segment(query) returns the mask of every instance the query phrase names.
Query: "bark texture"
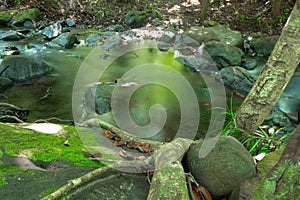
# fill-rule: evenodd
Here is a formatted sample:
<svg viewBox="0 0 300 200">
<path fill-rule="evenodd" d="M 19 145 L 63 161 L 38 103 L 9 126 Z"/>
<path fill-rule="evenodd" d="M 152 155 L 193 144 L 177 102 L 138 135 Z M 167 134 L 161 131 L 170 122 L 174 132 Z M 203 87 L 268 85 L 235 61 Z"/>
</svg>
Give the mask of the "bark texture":
<svg viewBox="0 0 300 200">
<path fill-rule="evenodd" d="M 240 108 L 237 112 L 237 126 L 251 134 L 253 134 L 258 128 L 273 108 L 290 79 L 293 75 L 299 63 L 300 59 L 300 0 L 297 1 L 289 18 L 278 41 L 275 46 L 273 51 L 269 58 L 267 63 Z"/>
</svg>

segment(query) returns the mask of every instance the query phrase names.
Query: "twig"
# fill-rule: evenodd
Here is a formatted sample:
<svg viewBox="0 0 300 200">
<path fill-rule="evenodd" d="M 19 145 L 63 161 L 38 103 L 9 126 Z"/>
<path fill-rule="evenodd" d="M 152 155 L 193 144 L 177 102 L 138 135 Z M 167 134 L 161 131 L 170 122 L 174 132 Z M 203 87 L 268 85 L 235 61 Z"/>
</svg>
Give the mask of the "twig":
<svg viewBox="0 0 300 200">
<path fill-rule="evenodd" d="M 44 200 L 52 200 L 56 199 L 60 197 L 66 193 L 70 191 L 76 187 L 80 186 L 85 183 L 89 181 L 96 176 L 97 176 L 108 171 L 108 170 L 113 169 L 112 167 L 108 166 L 105 167 L 96 169 L 92 171 L 87 174 L 76 179 L 71 180 L 65 185 L 54 192 L 41 199 Z M 118 163 L 114 164 L 112 165 L 118 165 Z"/>
</svg>

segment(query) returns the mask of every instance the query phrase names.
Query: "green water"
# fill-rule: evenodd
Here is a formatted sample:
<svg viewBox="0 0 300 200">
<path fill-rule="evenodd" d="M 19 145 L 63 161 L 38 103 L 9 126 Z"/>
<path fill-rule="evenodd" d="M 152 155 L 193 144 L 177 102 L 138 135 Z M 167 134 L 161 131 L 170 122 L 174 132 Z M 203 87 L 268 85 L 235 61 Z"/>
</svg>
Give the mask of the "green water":
<svg viewBox="0 0 300 200">
<path fill-rule="evenodd" d="M 109 64 L 104 73 L 95 81 L 108 82 L 114 82 L 122 77 L 127 72 L 137 67 L 147 65 L 151 70 L 151 62 L 154 65 L 162 65 L 179 73 L 191 84 L 197 98 L 198 109 L 195 106 L 195 112 L 200 109 L 200 119 L 198 131 L 199 135 L 205 134 L 208 127 L 211 123 L 211 110 L 212 102 L 207 84 L 215 82 L 214 76 L 206 76 L 205 81 L 201 75 L 174 60 L 172 52 L 161 52 L 152 48 L 136 50 L 119 56 L 119 52 L 109 51 L 99 49 L 93 58 L 90 57 L 91 48 L 83 47 L 76 47 L 70 50 L 64 50 L 46 49 L 39 51 L 33 55 L 42 59 L 52 66 L 54 70 L 45 76 L 16 84 L 2 93 L 1 101 L 13 104 L 31 110 L 28 120 L 30 122 L 43 119 L 48 120 L 54 117 L 59 119 L 73 121 L 72 104 L 72 97 L 75 78 L 79 69 L 86 65 L 91 65 L 88 71 L 80 70 L 81 78 L 86 79 L 75 89 L 80 91 L 78 98 L 79 100 L 84 95 L 87 85 L 95 83 L 94 77 L 97 77 L 97 71 L 105 65 Z M 180 102 L 175 93 L 168 88 L 169 87 L 151 83 L 138 88 L 131 96 L 129 105 L 130 115 L 138 126 L 144 126 L 150 123 L 149 111 L 152 105 L 159 104 L 163 106 L 167 115 L 167 119 L 162 131 L 163 137 L 167 140 L 171 140 L 176 132 L 182 119 L 182 110 L 180 110 Z M 167 77 L 158 73 L 156 76 L 157 80 L 172 79 L 172 77 Z M 222 105 L 223 98 L 221 93 L 219 99 L 215 98 L 213 104 L 218 106 L 218 100 Z M 174 87 L 181 88 L 180 82 L 175 79 L 173 83 Z M 122 88 L 119 98 L 122 100 L 122 95 L 126 96 L 127 90 Z M 183 104 L 190 104 L 188 96 Z M 117 102 L 118 106 L 122 107 L 122 102 Z M 142 76 L 147 78 L 147 72 Z M 124 81 L 132 81 L 128 79 Z M 54 120 L 49 121 L 58 122 Z"/>
</svg>

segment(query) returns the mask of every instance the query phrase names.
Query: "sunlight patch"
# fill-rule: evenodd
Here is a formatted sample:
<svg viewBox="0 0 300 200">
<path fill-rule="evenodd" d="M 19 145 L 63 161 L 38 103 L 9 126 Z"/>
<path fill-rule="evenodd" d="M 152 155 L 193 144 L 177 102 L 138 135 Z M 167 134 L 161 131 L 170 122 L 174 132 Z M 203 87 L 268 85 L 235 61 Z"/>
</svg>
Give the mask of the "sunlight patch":
<svg viewBox="0 0 300 200">
<path fill-rule="evenodd" d="M 29 129 L 46 134 L 56 134 L 63 129 L 63 127 L 59 125 L 55 124 L 47 123 L 35 123 L 37 124 L 32 124 L 28 126 L 22 127 L 25 128 Z"/>
</svg>

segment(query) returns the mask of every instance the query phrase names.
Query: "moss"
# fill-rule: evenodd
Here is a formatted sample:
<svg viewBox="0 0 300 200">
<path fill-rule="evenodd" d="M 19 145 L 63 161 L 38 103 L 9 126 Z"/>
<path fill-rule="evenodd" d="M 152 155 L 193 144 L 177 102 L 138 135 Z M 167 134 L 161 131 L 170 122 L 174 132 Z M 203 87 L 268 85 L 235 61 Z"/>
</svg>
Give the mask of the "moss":
<svg viewBox="0 0 300 200">
<path fill-rule="evenodd" d="M 40 10 L 36 8 L 31 8 L 33 9 L 30 9 L 24 12 L 20 12 L 16 15 L 16 19 L 23 21 L 24 20 L 28 20 L 28 19 L 33 21 L 37 21 L 42 20 L 43 17 L 41 12 Z"/>
<path fill-rule="evenodd" d="M 259 185 L 252 198 L 250 199 L 255 200 L 266 200 L 270 199 L 279 200 L 297 199 L 300 195 L 300 162 L 296 165 L 292 164 L 292 163 L 288 161 L 283 164 L 284 165 L 279 166 L 277 170 L 274 172 L 270 178 L 266 178 L 262 179 Z"/>
<path fill-rule="evenodd" d="M 11 10 L 9 14 L 10 14 L 11 17 L 15 16 L 20 12 L 17 10 Z"/>
<path fill-rule="evenodd" d="M 166 177 L 168 180 L 168 184 L 162 184 L 158 192 L 158 196 L 168 198 L 173 195 L 171 194 L 172 192 L 174 196 L 174 191 L 176 191 L 176 193 L 181 194 L 181 197 L 189 196 L 188 195 L 187 191 L 186 186 L 187 188 L 185 181 L 181 181 L 186 179 L 183 177 L 179 176 L 179 174 L 182 174 L 182 169 L 176 165 L 171 164 L 161 169 L 161 177 Z"/>
<path fill-rule="evenodd" d="M 0 20 L 8 20 L 9 21 L 10 20 L 12 16 L 8 13 L 4 11 L 3 11 L 1 12 L 0 13 Z"/>
<path fill-rule="evenodd" d="M 25 173 L 29 175 L 35 175 L 35 172 L 31 170 L 27 170 L 12 166 L 7 166 L 1 165 L 0 168 L 0 186 L 8 184 L 7 183 L 7 177 L 16 177 L 17 175 L 21 173 Z"/>
<path fill-rule="evenodd" d="M 76 132 L 72 132 L 68 139 L 70 145 L 71 146 L 65 146 L 64 143 L 68 138 L 63 137 L 59 137 L 54 135 L 49 135 L 43 134 L 17 127 L 13 125 L 9 125 L 0 123 L 0 146 L 5 148 L 7 154 L 14 156 L 18 155 L 22 155 L 34 160 L 49 161 L 56 159 L 66 160 L 72 162 L 78 166 L 96 166 L 100 167 L 104 165 L 103 164 L 91 161 L 83 155 L 83 151 L 87 151 L 86 150 Z M 72 128 L 68 127 L 67 129 L 71 130 Z"/>
<path fill-rule="evenodd" d="M 11 20 L 12 16 L 8 13 L 4 11 L 3 11 L 1 12 L 0 13 L 0 26 L 6 26 L 9 21 Z"/>
<path fill-rule="evenodd" d="M 285 148 L 280 148 L 273 152 L 269 153 L 260 161 L 259 161 L 257 166 L 258 170 L 260 176 L 263 176 L 267 174 L 279 160 L 282 153 L 284 149 Z"/>
</svg>

